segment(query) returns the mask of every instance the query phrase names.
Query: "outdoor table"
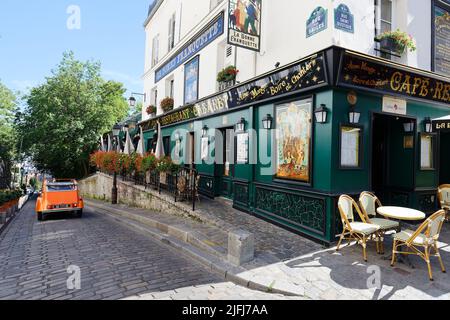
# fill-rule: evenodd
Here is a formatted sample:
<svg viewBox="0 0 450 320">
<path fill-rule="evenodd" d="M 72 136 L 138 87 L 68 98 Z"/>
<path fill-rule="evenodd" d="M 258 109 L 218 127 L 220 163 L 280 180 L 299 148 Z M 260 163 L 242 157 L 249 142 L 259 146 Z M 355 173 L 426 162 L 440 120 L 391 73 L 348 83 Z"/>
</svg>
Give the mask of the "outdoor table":
<svg viewBox="0 0 450 320">
<path fill-rule="evenodd" d="M 400 207 L 387 206 L 385 207 L 380 207 L 376 210 L 379 214 L 387 218 L 393 219 L 399 221 L 401 227 L 401 221 L 418 221 L 426 219 L 426 214 L 420 211 L 408 208 Z M 399 255 L 399 260 L 404 259 L 404 262 L 408 264 L 410 267 L 414 268 L 414 266 L 409 259 L 409 257 L 404 257 L 401 255 Z M 384 259 L 388 260 L 392 260 L 392 253 L 390 256 Z"/>
</svg>

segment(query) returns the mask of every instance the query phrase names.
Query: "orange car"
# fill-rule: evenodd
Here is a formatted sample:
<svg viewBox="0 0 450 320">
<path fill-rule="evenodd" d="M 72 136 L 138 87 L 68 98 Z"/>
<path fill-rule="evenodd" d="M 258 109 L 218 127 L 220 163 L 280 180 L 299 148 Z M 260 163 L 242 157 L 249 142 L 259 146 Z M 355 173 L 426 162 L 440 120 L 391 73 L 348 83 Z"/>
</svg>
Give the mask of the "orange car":
<svg viewBox="0 0 450 320">
<path fill-rule="evenodd" d="M 81 218 L 82 216 L 84 205 L 83 200 L 80 195 L 77 182 L 74 180 L 52 180 L 50 181 L 44 180 L 41 193 L 40 193 L 36 203 L 36 211 L 38 220 L 41 221 L 45 218 L 45 215 L 67 212 L 73 212 L 77 214 L 77 217 Z"/>
</svg>

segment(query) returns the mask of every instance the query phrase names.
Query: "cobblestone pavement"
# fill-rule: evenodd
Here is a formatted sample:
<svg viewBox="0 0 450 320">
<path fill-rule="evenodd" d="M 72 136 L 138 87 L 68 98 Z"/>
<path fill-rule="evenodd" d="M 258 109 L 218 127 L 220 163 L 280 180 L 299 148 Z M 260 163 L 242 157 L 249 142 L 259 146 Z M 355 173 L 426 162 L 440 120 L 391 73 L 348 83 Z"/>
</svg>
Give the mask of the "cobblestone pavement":
<svg viewBox="0 0 450 320">
<path fill-rule="evenodd" d="M 34 213 L 34 201 L 30 201 L 16 218 L 0 236 L 0 300 L 18 299 L 31 300 L 106 299 L 110 300 L 121 299 L 142 294 L 161 295 L 171 292 L 168 296 L 175 298 L 194 296 L 200 298 L 238 298 L 255 296 L 269 299 L 275 296 L 242 288 L 230 283 L 224 283 L 222 278 L 208 272 L 199 264 L 181 256 L 167 247 L 108 218 L 86 210 L 83 219 L 77 219 L 70 216 L 58 216 L 44 222 L 37 222 Z M 67 290 L 67 280 L 70 275 L 66 269 L 72 265 L 79 266 L 81 270 L 81 290 Z M 173 290 L 192 287 L 188 295 Z"/>
</svg>

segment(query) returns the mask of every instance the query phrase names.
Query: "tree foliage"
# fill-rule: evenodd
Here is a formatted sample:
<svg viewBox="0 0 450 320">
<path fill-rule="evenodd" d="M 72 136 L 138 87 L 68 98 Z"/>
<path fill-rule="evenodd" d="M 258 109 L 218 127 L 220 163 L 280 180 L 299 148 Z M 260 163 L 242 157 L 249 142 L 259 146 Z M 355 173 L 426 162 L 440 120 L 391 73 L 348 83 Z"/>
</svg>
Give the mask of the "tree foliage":
<svg viewBox="0 0 450 320">
<path fill-rule="evenodd" d="M 97 149 L 100 136 L 111 129 L 116 122 L 122 120 L 126 115 L 129 108 L 123 95 L 126 91 L 121 83 L 103 80 L 100 75 L 101 64 L 91 61 L 83 62 L 76 60 L 73 53 L 64 53 L 62 60 L 56 70 L 52 70 L 52 75 L 46 79 L 45 83 L 36 87 L 25 97 L 27 108 L 18 118 L 18 127 L 23 140 L 23 147 L 32 157 L 37 168 L 43 171 L 48 172 L 59 178 L 78 178 L 88 174 L 89 162 L 89 155 Z"/>
<path fill-rule="evenodd" d="M 14 126 L 14 116 L 16 108 L 16 98 L 12 91 L 10 90 L 0 82 L 0 189 L 4 189 L 10 187 L 11 177 L 11 166 L 13 158 L 15 154 L 16 148 L 15 149 L 17 135 Z"/>
</svg>

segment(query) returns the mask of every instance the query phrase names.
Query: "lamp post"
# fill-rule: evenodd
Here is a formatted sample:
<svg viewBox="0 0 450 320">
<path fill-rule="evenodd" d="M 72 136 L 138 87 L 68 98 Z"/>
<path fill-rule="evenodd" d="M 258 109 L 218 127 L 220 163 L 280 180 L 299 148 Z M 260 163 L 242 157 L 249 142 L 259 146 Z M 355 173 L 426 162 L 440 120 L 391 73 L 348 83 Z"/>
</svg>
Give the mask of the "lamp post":
<svg viewBox="0 0 450 320">
<path fill-rule="evenodd" d="M 134 95 L 136 95 L 143 96 L 143 100 L 145 103 L 146 99 L 146 94 L 136 93 L 131 93 L 131 97 L 129 99 L 129 106 L 132 108 L 134 108 L 136 104 L 136 98 L 135 100 Z"/>
<path fill-rule="evenodd" d="M 118 203 L 118 196 L 117 179 L 117 175 L 116 168 L 114 168 L 113 183 L 111 199 L 112 199 L 112 204 L 114 205 Z M 121 130 L 121 126 L 117 123 L 113 128 L 113 142 L 115 149 L 114 147 L 115 151 L 119 142 L 119 135 Z"/>
</svg>

